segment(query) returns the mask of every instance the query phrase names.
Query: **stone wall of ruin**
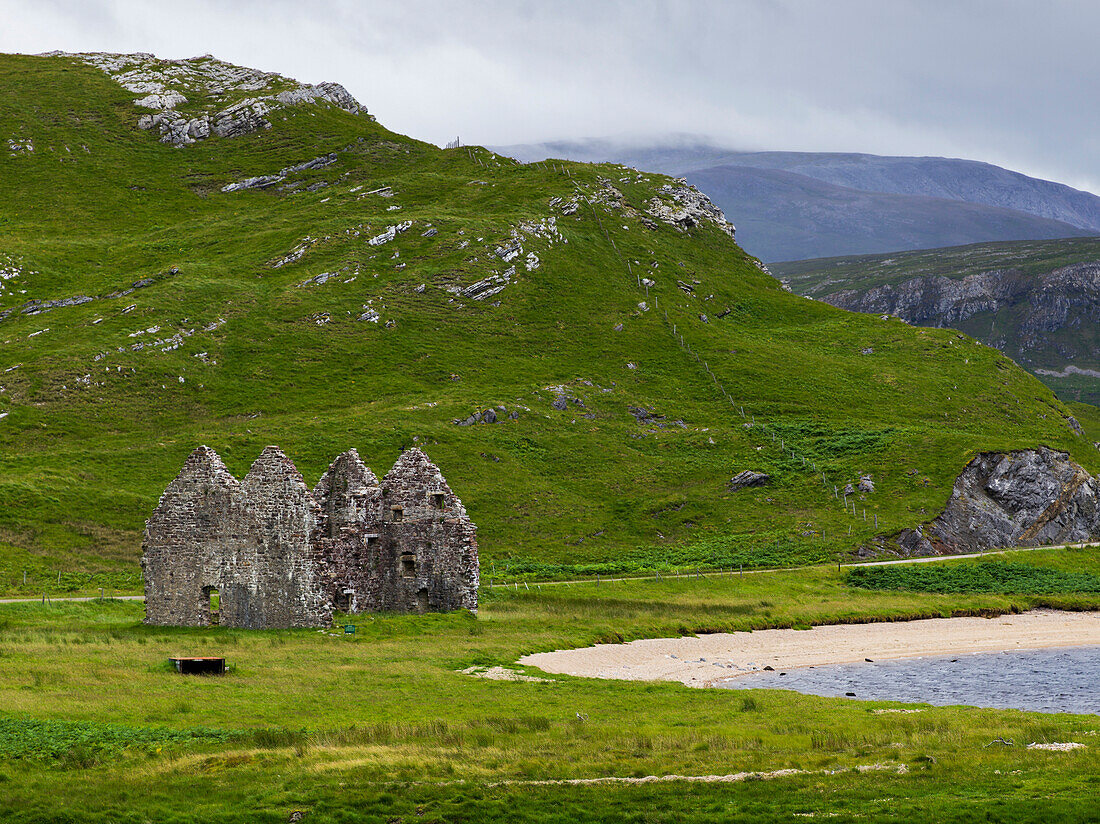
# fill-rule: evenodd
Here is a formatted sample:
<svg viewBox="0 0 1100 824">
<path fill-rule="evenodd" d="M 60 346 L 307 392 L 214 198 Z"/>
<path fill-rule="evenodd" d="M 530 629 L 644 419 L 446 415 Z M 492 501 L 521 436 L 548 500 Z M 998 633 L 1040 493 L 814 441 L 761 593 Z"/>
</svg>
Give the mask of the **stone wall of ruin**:
<svg viewBox="0 0 1100 824">
<path fill-rule="evenodd" d="M 276 448 L 268 446 L 253 465 L 243 483 L 237 483 L 214 451 L 202 446 L 190 455 L 182 471 L 167 489 L 146 528 L 143 553 L 147 623 L 166 625 L 198 626 L 211 624 L 210 591 L 217 590 L 219 603 L 217 622 L 224 626 L 253 628 L 327 625 L 332 608 L 318 591 L 312 534 L 318 522 L 317 509 L 302 478 L 288 458 Z"/>
<path fill-rule="evenodd" d="M 290 459 L 279 448 L 268 446 L 253 464 L 241 485 L 247 504 L 260 528 L 260 546 L 254 565 L 234 571 L 233 577 L 244 600 L 240 607 L 241 623 L 237 626 L 272 627 L 326 626 L 331 620 L 331 605 L 320 590 L 317 578 L 319 556 L 315 538 L 320 519 L 320 511 L 301 475 Z"/>
<path fill-rule="evenodd" d="M 351 613 L 369 611 L 425 612 L 477 608 L 478 568 L 476 530 L 437 467 L 418 449 L 405 451 L 381 484 L 353 449 L 337 457 L 311 493 L 291 460 L 276 447 L 267 447 L 239 484 L 212 450 L 202 446 L 191 455 L 147 523 L 143 552 L 147 623 L 190 626 L 211 624 L 209 589 L 220 593 L 220 625 L 252 628 L 322 626 L 330 624 L 333 610 Z"/>
<path fill-rule="evenodd" d="M 335 459 L 314 490 L 313 496 L 322 515 L 318 539 L 320 546 L 320 579 L 327 598 L 341 612 L 349 613 L 370 610 L 378 601 L 377 582 L 382 527 L 381 490 L 375 474 L 362 463 L 356 451 L 351 449 Z"/>
<path fill-rule="evenodd" d="M 229 576 L 226 571 L 245 565 L 256 553 L 259 542 L 257 524 L 245 504 L 238 481 L 230 474 L 216 453 L 206 447 L 200 447 L 189 456 L 181 472 L 165 491 L 156 510 L 147 522 L 142 561 L 145 585 L 147 623 L 162 625 L 194 626 L 210 624 L 209 597 L 203 589 L 212 586 L 221 589 Z"/>
<path fill-rule="evenodd" d="M 386 522 L 381 550 L 377 609 L 408 612 L 445 611 L 463 608 L 477 610 L 478 565 L 476 536 L 462 503 L 454 494 L 438 469 L 420 449 L 405 451 L 382 482 L 382 511 Z"/>
</svg>

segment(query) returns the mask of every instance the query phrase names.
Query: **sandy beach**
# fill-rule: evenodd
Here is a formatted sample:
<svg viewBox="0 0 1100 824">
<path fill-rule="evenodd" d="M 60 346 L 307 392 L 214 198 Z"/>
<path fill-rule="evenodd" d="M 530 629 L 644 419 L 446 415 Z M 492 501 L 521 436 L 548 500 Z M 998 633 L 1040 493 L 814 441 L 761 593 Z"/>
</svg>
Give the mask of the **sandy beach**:
<svg viewBox="0 0 1100 824">
<path fill-rule="evenodd" d="M 550 673 L 627 680 L 670 680 L 701 688 L 771 667 L 777 670 L 875 660 L 1100 645 L 1100 613 L 1038 610 L 1026 613 L 989 618 L 970 617 L 862 624 L 818 626 L 808 630 L 778 629 L 704 635 L 696 637 L 653 639 L 528 655 L 518 661 Z"/>
</svg>

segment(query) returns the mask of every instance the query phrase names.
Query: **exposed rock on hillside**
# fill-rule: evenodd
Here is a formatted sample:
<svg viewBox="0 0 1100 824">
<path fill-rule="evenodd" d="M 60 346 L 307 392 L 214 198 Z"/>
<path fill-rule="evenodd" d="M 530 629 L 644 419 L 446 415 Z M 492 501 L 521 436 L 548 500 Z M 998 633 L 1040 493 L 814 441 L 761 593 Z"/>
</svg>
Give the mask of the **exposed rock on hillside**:
<svg viewBox="0 0 1100 824">
<path fill-rule="evenodd" d="M 729 482 L 729 487 L 731 491 L 735 491 L 745 487 L 763 486 L 769 483 L 771 479 L 767 474 L 750 470 L 743 470 L 731 478 Z"/>
<path fill-rule="evenodd" d="M 85 295 L 77 295 L 72 297 L 52 300 L 31 299 L 18 308 L 18 313 L 22 315 L 33 316 L 56 309 L 82 305 L 97 300 L 107 300 L 130 295 L 136 290 L 148 287 L 156 282 L 151 278 L 144 278 L 133 283 L 129 288 L 94 297 Z M 0 321 L 4 321 L 16 312 L 14 307 L 0 311 Z M 173 275 L 179 272 L 174 267 L 165 275 Z"/>
<path fill-rule="evenodd" d="M 492 424 L 504 421 L 505 419 L 514 420 L 519 419 L 519 410 L 508 411 L 507 407 L 503 405 L 499 405 L 496 407 L 488 407 L 484 409 L 473 412 L 466 419 L 456 419 L 451 422 L 458 426 L 471 426 L 479 423 Z"/>
<path fill-rule="evenodd" d="M 941 276 L 914 278 L 896 285 L 885 285 L 865 291 L 843 290 L 820 298 L 830 304 L 854 311 L 876 314 L 894 314 L 911 323 L 949 328 L 982 312 L 992 313 L 1026 304 L 1028 309 L 1021 321 L 1016 344 L 1022 352 L 1045 344 L 1045 335 L 1071 325 L 1100 321 L 1100 261 L 1065 266 L 1035 277 L 1022 275 L 1018 270 L 1004 269 L 970 275 L 959 280 Z"/>
<path fill-rule="evenodd" d="M 649 213 L 658 219 L 682 229 L 689 229 L 703 222 L 712 222 L 733 239 L 735 232 L 735 227 L 727 221 L 723 212 L 708 197 L 693 186 L 689 185 L 681 178 L 676 181 L 680 185 L 665 184 L 660 189 L 661 197 L 654 197 L 649 204 Z M 672 199 L 672 204 L 666 202 L 665 197 Z"/>
<path fill-rule="evenodd" d="M 335 162 L 337 158 L 336 153 L 330 153 L 303 163 L 281 169 L 279 173 L 248 178 L 222 187 L 223 193 L 248 189 L 267 188 L 282 182 L 287 176 L 301 171 L 321 169 Z"/>
<path fill-rule="evenodd" d="M 272 127 L 267 115 L 280 109 L 305 103 L 325 101 L 349 113 L 369 116 L 366 110 L 338 83 L 302 84 L 280 75 L 232 65 L 207 55 L 183 60 L 159 60 L 154 55 L 142 53 L 124 55 L 96 53 L 71 55 L 102 70 L 126 89 L 140 97 L 134 101 L 137 106 L 155 111 L 139 118 L 138 124 L 141 129 L 159 129 L 163 143 L 185 145 L 211 136 L 232 137 Z"/>
<path fill-rule="evenodd" d="M 1041 447 L 1036 450 L 1025 450 L 1008 453 L 983 453 L 974 458 L 958 477 L 944 512 L 929 524 L 899 533 L 897 541 L 904 555 L 954 554 L 1001 547 L 1047 545 L 1086 541 L 1100 536 L 1100 478 L 1093 478 L 1066 453 Z"/>
</svg>

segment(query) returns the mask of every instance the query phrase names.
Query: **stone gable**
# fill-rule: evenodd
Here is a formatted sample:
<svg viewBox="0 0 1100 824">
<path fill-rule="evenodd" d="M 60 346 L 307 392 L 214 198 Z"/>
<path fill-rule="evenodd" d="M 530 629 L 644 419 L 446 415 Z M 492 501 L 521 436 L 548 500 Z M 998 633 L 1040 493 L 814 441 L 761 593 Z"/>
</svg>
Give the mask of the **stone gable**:
<svg viewBox="0 0 1100 824">
<path fill-rule="evenodd" d="M 251 628 L 325 626 L 331 623 L 333 612 L 395 611 L 419 612 L 477 608 L 478 568 L 476 529 L 439 470 L 419 448 L 405 451 L 381 483 L 353 449 L 338 455 L 311 493 L 292 461 L 278 447 L 266 447 L 241 483 L 236 481 L 213 450 L 203 446 L 192 452 L 147 523 L 142 557 L 146 594 L 146 623 L 197 626 L 213 624 Z"/>
</svg>

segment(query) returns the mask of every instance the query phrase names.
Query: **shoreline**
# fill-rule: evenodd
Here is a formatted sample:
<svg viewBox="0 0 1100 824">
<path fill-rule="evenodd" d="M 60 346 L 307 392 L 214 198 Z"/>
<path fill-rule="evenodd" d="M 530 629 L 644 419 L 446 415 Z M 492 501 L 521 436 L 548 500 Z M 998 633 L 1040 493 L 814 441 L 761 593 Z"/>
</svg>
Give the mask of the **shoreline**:
<svg viewBox="0 0 1100 824">
<path fill-rule="evenodd" d="M 671 680 L 695 687 L 707 687 L 770 668 L 778 670 L 872 661 L 1100 645 L 1100 612 L 1064 612 L 1052 610 L 1035 610 L 1024 613 L 1003 615 L 992 618 L 972 617 L 921 619 L 909 621 L 814 626 L 810 630 L 776 629 L 711 634 L 692 637 L 653 639 L 526 655 L 517 663 L 541 668 L 546 673 L 621 680 Z"/>
</svg>

